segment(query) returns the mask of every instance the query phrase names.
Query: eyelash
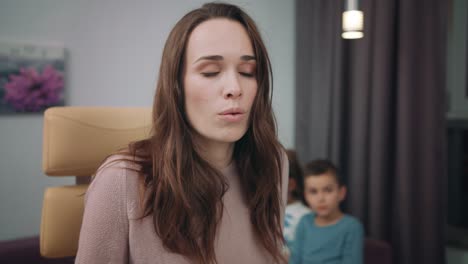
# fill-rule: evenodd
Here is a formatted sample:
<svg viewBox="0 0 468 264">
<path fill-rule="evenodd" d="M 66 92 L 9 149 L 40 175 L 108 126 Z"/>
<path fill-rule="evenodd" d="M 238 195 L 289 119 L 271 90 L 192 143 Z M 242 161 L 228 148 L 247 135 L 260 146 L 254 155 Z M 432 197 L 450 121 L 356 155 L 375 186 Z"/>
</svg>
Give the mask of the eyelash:
<svg viewBox="0 0 468 264">
<path fill-rule="evenodd" d="M 252 78 L 256 76 L 252 73 L 248 73 L 240 72 L 241 75 L 248 78 Z"/>
<path fill-rule="evenodd" d="M 218 72 L 205 72 L 200 74 L 204 75 L 202 76 L 209 78 L 214 77 L 220 73 Z M 250 78 L 252 78 L 256 75 L 249 73 L 239 72 L 239 74 L 245 77 Z"/>
<path fill-rule="evenodd" d="M 214 77 L 220 73 L 218 72 L 203 72 L 205 73 L 200 73 L 205 77 L 209 77 L 207 78 L 211 77 Z"/>
</svg>

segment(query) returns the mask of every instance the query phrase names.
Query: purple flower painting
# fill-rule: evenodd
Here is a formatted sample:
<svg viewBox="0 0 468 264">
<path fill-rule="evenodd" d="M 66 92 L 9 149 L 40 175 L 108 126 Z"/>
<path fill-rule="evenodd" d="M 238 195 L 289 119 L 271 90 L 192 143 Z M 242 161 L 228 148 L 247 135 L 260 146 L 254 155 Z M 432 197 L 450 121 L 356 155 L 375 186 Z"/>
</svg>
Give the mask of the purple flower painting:
<svg viewBox="0 0 468 264">
<path fill-rule="evenodd" d="M 41 113 L 47 108 L 53 106 L 60 106 L 64 105 L 65 78 L 65 50 L 62 46 L 42 45 L 0 42 L 0 114 L 31 113 Z"/>
<path fill-rule="evenodd" d="M 62 98 L 64 83 L 62 74 L 50 65 L 46 65 L 40 74 L 35 68 L 20 68 L 19 73 L 9 75 L 9 81 L 4 86 L 5 93 L 4 96 L 4 101 L 17 111 L 26 112 L 37 112 L 42 110 L 49 106 L 58 104 Z"/>
</svg>

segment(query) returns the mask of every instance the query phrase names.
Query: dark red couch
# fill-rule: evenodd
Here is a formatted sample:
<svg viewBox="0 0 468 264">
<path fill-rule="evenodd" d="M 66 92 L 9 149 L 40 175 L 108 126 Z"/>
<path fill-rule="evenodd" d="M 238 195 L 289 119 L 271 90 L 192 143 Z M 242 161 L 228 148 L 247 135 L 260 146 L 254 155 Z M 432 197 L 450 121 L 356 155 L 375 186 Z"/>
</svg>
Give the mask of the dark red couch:
<svg viewBox="0 0 468 264">
<path fill-rule="evenodd" d="M 74 263 L 74 257 L 55 259 L 47 259 L 40 256 L 39 247 L 39 236 L 9 241 L 0 242 L 0 264 L 70 264 Z M 367 238 L 365 241 L 364 256 L 364 264 L 392 264 L 392 250 L 389 244 L 380 240 Z"/>
<path fill-rule="evenodd" d="M 74 257 L 70 257 L 57 259 L 47 259 L 40 256 L 39 245 L 39 236 L 14 240 L 8 241 L 0 241 L 0 263 L 3 264 L 66 264 L 70 264 L 74 263 Z"/>
</svg>

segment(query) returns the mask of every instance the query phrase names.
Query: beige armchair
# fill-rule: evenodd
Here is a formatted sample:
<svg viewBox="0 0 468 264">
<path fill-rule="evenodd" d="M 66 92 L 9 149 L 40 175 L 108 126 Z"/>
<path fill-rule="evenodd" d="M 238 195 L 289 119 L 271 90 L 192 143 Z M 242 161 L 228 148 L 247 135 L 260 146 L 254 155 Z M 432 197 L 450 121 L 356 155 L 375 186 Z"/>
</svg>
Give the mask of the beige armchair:
<svg viewBox="0 0 468 264">
<path fill-rule="evenodd" d="M 49 176 L 76 176 L 76 185 L 68 186 L 51 187 L 46 189 L 43 202 L 40 237 L 40 251 L 42 256 L 49 258 L 58 258 L 76 255 L 81 224 L 84 207 L 84 196 L 91 176 L 105 157 L 121 148 L 126 147 L 129 142 L 147 137 L 151 129 L 151 108 L 86 107 L 54 107 L 46 110 L 44 116 L 43 151 L 42 169 Z"/>
</svg>

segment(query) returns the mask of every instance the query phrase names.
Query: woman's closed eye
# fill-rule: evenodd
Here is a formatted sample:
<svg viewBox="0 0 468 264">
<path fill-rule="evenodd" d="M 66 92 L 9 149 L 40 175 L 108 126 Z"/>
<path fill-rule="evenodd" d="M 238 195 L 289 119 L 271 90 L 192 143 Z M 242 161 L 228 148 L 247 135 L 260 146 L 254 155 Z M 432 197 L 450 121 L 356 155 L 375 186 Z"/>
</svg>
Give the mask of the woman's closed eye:
<svg viewBox="0 0 468 264">
<path fill-rule="evenodd" d="M 201 74 L 205 77 L 214 77 L 216 76 L 221 72 L 217 71 L 215 72 L 202 72 Z M 254 73 L 246 72 L 239 72 L 240 75 L 244 77 L 251 78 L 255 77 L 255 74 Z"/>
<path fill-rule="evenodd" d="M 239 74 L 245 77 L 251 78 L 255 77 L 255 74 L 250 72 L 239 72 Z"/>
<path fill-rule="evenodd" d="M 218 75 L 219 73 L 219 71 L 216 71 L 212 72 L 202 72 L 201 74 L 205 77 L 214 77 Z"/>
<path fill-rule="evenodd" d="M 246 63 L 244 64 L 243 64 L 238 67 L 238 71 L 240 75 L 244 77 L 251 78 L 255 77 L 256 69 L 256 65 L 252 63 Z"/>
<path fill-rule="evenodd" d="M 202 62 L 197 68 L 201 75 L 205 77 L 214 77 L 218 75 L 222 70 L 222 68 L 218 63 L 214 62 Z"/>
</svg>

